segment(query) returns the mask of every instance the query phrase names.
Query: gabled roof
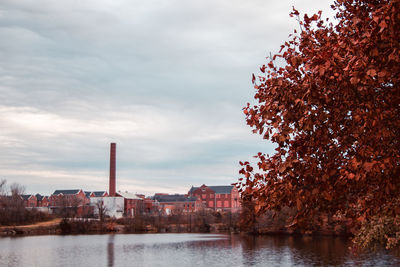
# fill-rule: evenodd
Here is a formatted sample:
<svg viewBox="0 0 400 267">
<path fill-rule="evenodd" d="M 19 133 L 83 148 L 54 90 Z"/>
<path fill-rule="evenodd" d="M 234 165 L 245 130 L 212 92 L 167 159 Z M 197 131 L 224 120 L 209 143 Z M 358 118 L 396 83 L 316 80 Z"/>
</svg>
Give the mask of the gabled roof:
<svg viewBox="0 0 400 267">
<path fill-rule="evenodd" d="M 106 191 L 94 191 L 91 193 L 93 193 L 95 197 L 101 197 L 105 195 L 106 193 Z"/>
<path fill-rule="evenodd" d="M 221 186 L 206 186 L 215 192 L 217 194 L 230 194 L 234 186 L 232 185 L 225 185 Z M 192 193 L 196 190 L 200 188 L 201 187 L 195 187 L 191 186 L 193 187 L 189 190 L 189 193 Z"/>
<path fill-rule="evenodd" d="M 164 202 L 195 202 L 197 198 L 195 197 L 188 197 L 184 195 L 174 194 L 176 195 L 156 195 L 152 198 L 155 200 L 156 200 L 161 203 Z"/>
<path fill-rule="evenodd" d="M 231 193 L 234 186 L 233 185 L 229 185 L 227 186 L 209 186 L 209 188 L 210 188 L 217 194 L 229 194 Z"/>
<path fill-rule="evenodd" d="M 21 196 L 23 200 L 27 200 L 33 196 L 34 195 L 28 194 L 24 194 L 26 195 L 21 195 Z"/>
<path fill-rule="evenodd" d="M 189 191 L 189 194 L 192 193 L 200 187 L 194 187 L 192 186 Z"/>
<path fill-rule="evenodd" d="M 119 196 L 120 196 L 127 199 L 134 199 L 141 200 L 143 199 L 139 197 L 135 194 L 127 192 L 118 191 L 116 194 Z"/>
<path fill-rule="evenodd" d="M 48 198 L 48 196 L 44 196 L 39 194 L 36 194 L 35 197 L 36 197 L 38 201 L 42 201 L 43 199 Z"/>
<path fill-rule="evenodd" d="M 71 190 L 55 190 L 53 194 L 54 195 L 62 194 L 65 195 L 74 195 L 80 193 L 78 192 L 82 190 L 78 189 L 73 189 Z"/>
</svg>

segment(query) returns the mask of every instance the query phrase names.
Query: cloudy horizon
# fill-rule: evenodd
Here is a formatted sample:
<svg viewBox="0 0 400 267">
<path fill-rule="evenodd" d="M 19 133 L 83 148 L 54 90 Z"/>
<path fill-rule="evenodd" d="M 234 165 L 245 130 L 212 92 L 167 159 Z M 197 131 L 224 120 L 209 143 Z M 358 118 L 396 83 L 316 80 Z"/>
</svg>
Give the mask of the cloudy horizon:
<svg viewBox="0 0 400 267">
<path fill-rule="evenodd" d="M 117 189 L 149 195 L 159 192 L 170 193 L 186 193 L 191 186 L 232 184 L 238 180 L 239 160 L 249 160 L 260 151 L 273 154 L 274 146 L 253 133 L 246 123 L 241 108 L 253 100 L 254 92 L 251 82 L 251 73 L 257 73 L 270 52 L 274 54 L 298 25 L 297 21 L 289 16 L 293 5 L 303 13 L 313 13 L 323 9 L 324 16 L 332 16 L 330 1 L 313 2 L 309 0 L 272 2 L 259 0 L 249 1 L 207 1 L 196 2 L 176 0 L 166 1 L 96 1 L 0 0 L 0 123 L 2 130 L 0 134 L 0 179 L 6 179 L 9 184 L 15 182 L 25 186 L 27 193 L 51 194 L 56 189 L 108 190 L 109 146 L 111 142 L 117 143 Z"/>
</svg>

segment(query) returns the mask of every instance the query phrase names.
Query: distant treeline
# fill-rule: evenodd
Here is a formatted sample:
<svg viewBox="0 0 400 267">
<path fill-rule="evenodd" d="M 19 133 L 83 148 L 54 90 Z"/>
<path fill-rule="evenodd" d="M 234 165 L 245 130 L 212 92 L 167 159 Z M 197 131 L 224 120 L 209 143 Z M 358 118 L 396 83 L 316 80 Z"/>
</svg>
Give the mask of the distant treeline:
<svg viewBox="0 0 400 267">
<path fill-rule="evenodd" d="M 9 186 L 7 186 L 6 180 L 0 180 L 0 225 L 20 225 L 33 223 L 48 220 L 52 218 L 50 215 L 33 209 L 29 209 L 25 208 L 24 201 L 20 196 L 24 193 L 24 187 L 18 184 L 14 183 Z"/>
</svg>

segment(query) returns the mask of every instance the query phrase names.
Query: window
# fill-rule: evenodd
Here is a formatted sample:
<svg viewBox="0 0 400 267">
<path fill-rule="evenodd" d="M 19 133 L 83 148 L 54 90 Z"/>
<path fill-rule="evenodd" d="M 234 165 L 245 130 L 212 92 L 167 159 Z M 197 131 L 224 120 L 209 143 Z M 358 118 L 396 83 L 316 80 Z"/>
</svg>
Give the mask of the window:
<svg viewBox="0 0 400 267">
<path fill-rule="evenodd" d="M 224 201 L 224 207 L 229 207 L 229 202 L 228 201 Z"/>
<path fill-rule="evenodd" d="M 214 194 L 212 192 L 210 195 L 210 198 L 214 198 Z"/>
<path fill-rule="evenodd" d="M 202 194 L 202 199 L 206 199 L 206 194 Z"/>
<path fill-rule="evenodd" d="M 217 207 L 222 207 L 222 201 L 217 201 Z"/>
<path fill-rule="evenodd" d="M 207 206 L 211 207 L 214 207 L 214 201 L 209 201 L 209 205 Z"/>
</svg>

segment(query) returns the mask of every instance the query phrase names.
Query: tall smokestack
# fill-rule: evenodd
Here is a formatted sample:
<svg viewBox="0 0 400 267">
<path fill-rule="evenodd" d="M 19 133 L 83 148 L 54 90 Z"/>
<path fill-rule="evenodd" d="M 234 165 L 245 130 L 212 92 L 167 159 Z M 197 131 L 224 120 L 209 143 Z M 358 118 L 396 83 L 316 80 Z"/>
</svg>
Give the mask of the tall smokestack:
<svg viewBox="0 0 400 267">
<path fill-rule="evenodd" d="M 111 143 L 110 148 L 110 169 L 109 188 L 109 196 L 114 197 L 116 196 L 116 143 Z"/>
</svg>

